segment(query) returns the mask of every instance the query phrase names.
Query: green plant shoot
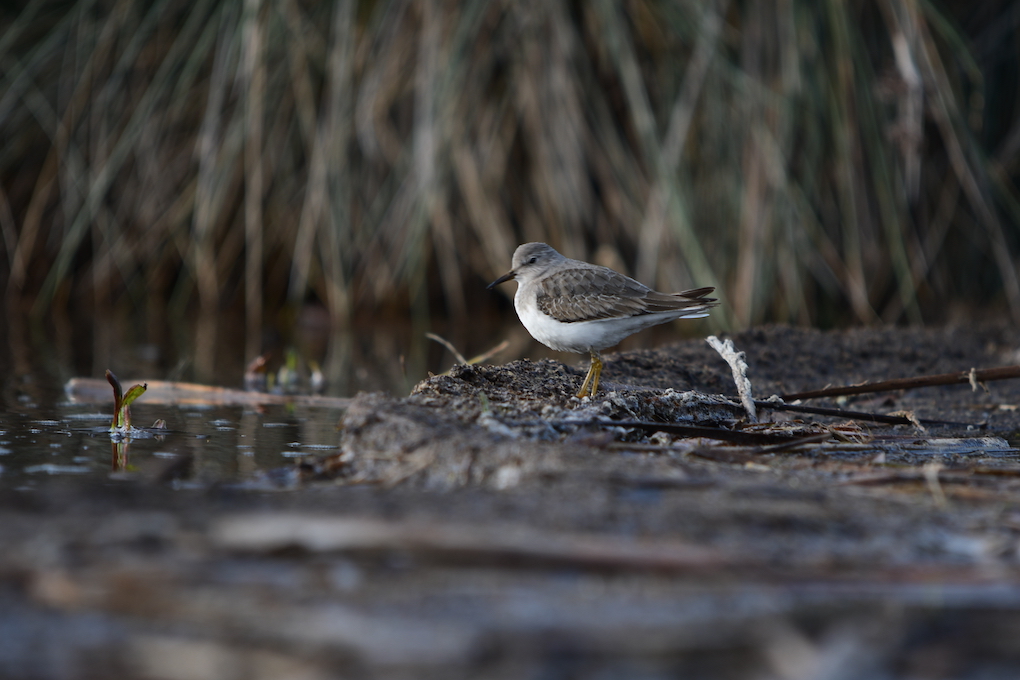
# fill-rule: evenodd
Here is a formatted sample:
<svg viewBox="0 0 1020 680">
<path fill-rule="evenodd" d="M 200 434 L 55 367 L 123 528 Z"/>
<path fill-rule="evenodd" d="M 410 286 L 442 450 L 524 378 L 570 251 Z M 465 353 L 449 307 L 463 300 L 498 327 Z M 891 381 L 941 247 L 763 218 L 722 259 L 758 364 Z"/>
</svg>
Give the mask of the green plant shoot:
<svg viewBox="0 0 1020 680">
<path fill-rule="evenodd" d="M 130 405 L 147 390 L 147 384 L 137 384 L 131 387 L 125 395 L 119 379 L 108 369 L 105 376 L 113 388 L 114 396 L 114 415 L 110 430 L 115 431 L 121 430 L 126 431 L 130 430 L 131 424 Z"/>
</svg>

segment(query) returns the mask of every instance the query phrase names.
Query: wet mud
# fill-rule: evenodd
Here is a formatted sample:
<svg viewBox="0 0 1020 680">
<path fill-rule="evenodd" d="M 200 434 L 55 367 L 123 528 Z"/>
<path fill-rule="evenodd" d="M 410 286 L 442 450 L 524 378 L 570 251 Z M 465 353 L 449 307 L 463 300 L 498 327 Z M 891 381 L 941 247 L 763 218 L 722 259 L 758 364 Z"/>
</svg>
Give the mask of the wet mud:
<svg viewBox="0 0 1020 680">
<path fill-rule="evenodd" d="M 162 478 L 86 484 L 54 481 L 25 494 L 6 488 L 0 499 L 5 645 L 0 645 L 0 675 L 29 677 L 488 678 L 1010 678 L 1020 674 L 1020 451 L 1020 380 L 926 388 L 810 402 L 814 405 L 877 414 L 904 414 L 918 424 L 894 425 L 765 409 L 752 424 L 737 399 L 730 367 L 701 340 L 606 356 L 601 389 L 595 399 L 575 399 L 587 362 L 517 361 L 502 365 L 462 366 L 419 383 L 408 397 L 358 394 L 338 425 L 339 455 L 316 457 L 242 482 L 176 490 Z M 756 399 L 820 387 L 1020 364 L 1020 336 L 1008 325 L 946 329 L 867 329 L 832 333 L 772 326 L 731 336 L 746 358 Z M 712 427 L 745 437 L 721 440 Z M 705 428 L 684 433 L 659 425 Z"/>
</svg>

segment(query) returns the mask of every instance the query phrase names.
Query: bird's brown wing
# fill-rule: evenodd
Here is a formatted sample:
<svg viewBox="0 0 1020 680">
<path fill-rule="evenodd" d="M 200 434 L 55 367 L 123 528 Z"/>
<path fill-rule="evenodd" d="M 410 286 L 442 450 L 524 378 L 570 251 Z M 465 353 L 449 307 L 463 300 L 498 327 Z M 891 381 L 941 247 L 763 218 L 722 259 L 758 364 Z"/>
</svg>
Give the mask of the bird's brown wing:
<svg viewBox="0 0 1020 680">
<path fill-rule="evenodd" d="M 655 291 L 632 279 L 607 268 L 575 268 L 558 271 L 538 282 L 537 305 L 540 311 L 559 321 L 567 323 L 608 318 L 633 316 L 702 306 L 707 307 L 714 306 L 715 300 L 704 297 L 715 289 L 703 288 L 676 294 L 668 294 Z"/>
</svg>

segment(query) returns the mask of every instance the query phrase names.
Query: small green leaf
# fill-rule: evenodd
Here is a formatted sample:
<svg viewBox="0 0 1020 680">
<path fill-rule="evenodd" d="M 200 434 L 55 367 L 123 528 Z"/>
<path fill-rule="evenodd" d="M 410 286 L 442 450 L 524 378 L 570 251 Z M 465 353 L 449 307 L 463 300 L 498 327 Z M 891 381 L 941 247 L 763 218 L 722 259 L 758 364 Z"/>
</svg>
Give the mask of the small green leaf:
<svg viewBox="0 0 1020 680">
<path fill-rule="evenodd" d="M 125 430 L 130 430 L 131 426 L 131 420 L 130 407 L 131 403 L 143 394 L 147 389 L 147 384 L 138 385 L 136 384 L 129 389 L 122 401 L 120 410 L 118 412 L 118 425 Z"/>
<path fill-rule="evenodd" d="M 143 384 L 137 384 L 131 387 L 123 398 L 122 406 L 127 407 L 147 390 L 147 383 Z"/>
</svg>

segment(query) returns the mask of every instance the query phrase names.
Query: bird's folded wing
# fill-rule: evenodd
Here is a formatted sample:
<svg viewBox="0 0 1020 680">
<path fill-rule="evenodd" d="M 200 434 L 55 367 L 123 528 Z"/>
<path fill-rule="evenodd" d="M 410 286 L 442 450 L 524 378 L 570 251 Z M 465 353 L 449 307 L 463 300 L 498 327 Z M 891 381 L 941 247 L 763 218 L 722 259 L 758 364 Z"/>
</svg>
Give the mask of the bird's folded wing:
<svg viewBox="0 0 1020 680">
<path fill-rule="evenodd" d="M 703 288 L 676 294 L 669 294 L 657 292 L 630 278 L 608 269 L 575 268 L 560 271 L 538 282 L 537 303 L 539 310 L 558 321 L 566 323 L 632 316 L 685 309 L 701 306 L 712 306 L 713 300 L 703 297 L 712 292 L 713 288 Z"/>
</svg>

